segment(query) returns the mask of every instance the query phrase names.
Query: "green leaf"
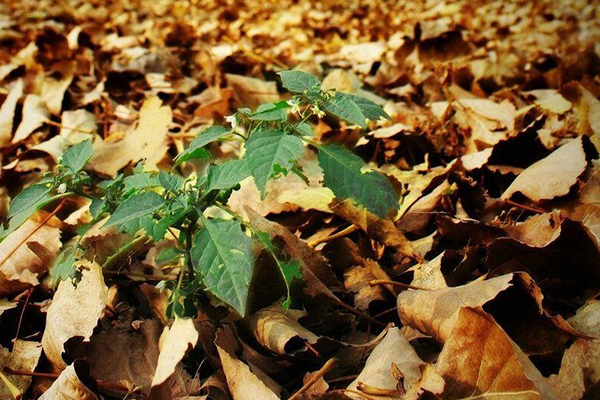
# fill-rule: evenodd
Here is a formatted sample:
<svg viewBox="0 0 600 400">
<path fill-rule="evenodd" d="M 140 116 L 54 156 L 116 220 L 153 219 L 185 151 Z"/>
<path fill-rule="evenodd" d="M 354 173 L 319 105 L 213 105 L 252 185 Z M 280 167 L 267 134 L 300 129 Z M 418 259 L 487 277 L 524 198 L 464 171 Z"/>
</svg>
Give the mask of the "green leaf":
<svg viewBox="0 0 600 400">
<path fill-rule="evenodd" d="M 383 218 L 388 218 L 390 211 L 398 209 L 398 197 L 390 181 L 383 175 L 375 171 L 362 172 L 365 165 L 362 159 L 348 150 L 338 145 L 319 146 L 318 162 L 323 170 L 325 186 L 331 189 L 338 198 L 345 199 L 352 199 L 373 213 Z"/>
<path fill-rule="evenodd" d="M 163 265 L 175 262 L 183 256 L 182 251 L 174 247 L 169 247 L 162 250 L 155 258 L 156 263 Z"/>
<path fill-rule="evenodd" d="M 52 283 L 55 284 L 61 280 L 67 280 L 74 279 L 77 274 L 77 270 L 74 265 L 76 258 L 76 248 L 72 246 L 67 246 L 59 255 L 54 262 L 51 271 Z"/>
<path fill-rule="evenodd" d="M 191 142 L 189 147 L 179 154 L 175 159 L 174 167 L 177 166 L 183 162 L 193 159 L 201 158 L 206 159 L 210 159 L 210 152 L 202 147 L 210 143 L 219 139 L 229 133 L 228 129 L 222 126 L 211 126 L 203 131 Z"/>
<path fill-rule="evenodd" d="M 339 118 L 351 123 L 357 124 L 363 128 L 367 128 L 365 116 L 358 105 L 347 95 L 337 92 L 334 97 L 324 101 L 323 106 L 327 112 Z"/>
<path fill-rule="evenodd" d="M 257 109 L 249 118 L 250 120 L 267 121 L 285 121 L 287 118 L 287 114 L 286 109 L 290 107 L 285 100 L 277 103 L 269 103 L 260 105 Z"/>
<path fill-rule="evenodd" d="M 282 303 L 282 307 L 289 308 L 291 304 L 290 287 L 294 280 L 302 278 L 301 266 L 299 260 L 292 260 L 285 262 L 277 262 L 285 282 L 287 290 L 287 296 Z"/>
<path fill-rule="evenodd" d="M 156 173 L 148 172 L 138 172 L 123 178 L 124 188 L 124 193 L 130 193 L 131 191 L 135 191 L 150 188 L 161 186 L 160 181 Z"/>
<path fill-rule="evenodd" d="M 245 160 L 241 160 L 233 159 L 235 160 L 230 160 L 222 164 L 210 166 L 207 175 L 207 191 L 215 189 L 227 189 L 236 185 L 249 176 L 250 176 L 250 172 L 246 164 Z"/>
<path fill-rule="evenodd" d="M 246 164 L 251 173 L 254 178 L 256 185 L 261 193 L 261 197 L 264 198 L 267 181 L 275 174 L 281 172 L 285 172 L 292 167 L 293 163 L 302 155 L 304 150 L 303 143 L 298 137 L 271 130 L 255 132 L 246 143 L 246 152 L 245 156 Z"/>
<path fill-rule="evenodd" d="M 87 139 L 73 146 L 66 150 L 62 156 L 60 164 L 70 169 L 75 174 L 82 170 L 93 155 L 93 148 L 91 140 Z"/>
<path fill-rule="evenodd" d="M 311 127 L 308 123 L 304 122 L 300 122 L 297 124 L 293 125 L 293 129 L 302 136 L 314 136 L 314 133 Z"/>
<path fill-rule="evenodd" d="M 232 307 L 243 317 L 245 316 L 249 286 L 252 277 L 254 264 L 251 247 L 251 239 L 243 232 L 239 221 L 215 220 L 208 220 L 201 215 L 204 225 L 195 237 L 191 252 L 191 257 L 195 270 L 202 276 L 202 280 L 207 289 L 215 296 Z"/>
<path fill-rule="evenodd" d="M 282 71 L 278 73 L 282 81 L 283 87 L 294 93 L 304 93 L 305 91 L 312 92 L 319 92 L 321 83 L 318 78 L 317 78 L 311 74 L 298 70 L 289 70 L 287 71 Z"/>
<path fill-rule="evenodd" d="M 173 174 L 169 174 L 163 171 L 160 171 L 158 177 L 160 184 L 165 190 L 173 192 L 177 191 L 182 187 L 183 183 L 183 179 L 179 175 Z"/>
<path fill-rule="evenodd" d="M 43 207 L 57 199 L 63 197 L 62 195 L 58 195 L 54 196 L 50 195 L 51 189 L 44 184 L 36 184 L 26 188 L 15 197 L 10 204 L 10 210 L 7 217 L 9 219 L 9 225 L 5 228 L 3 227 L 0 231 L 0 240 L 4 239 L 6 236 L 14 231 L 32 215 Z"/>
<path fill-rule="evenodd" d="M 163 205 L 165 201 L 161 196 L 154 192 L 144 192 L 144 193 L 133 195 L 119 205 L 104 226 L 110 226 L 115 225 L 130 232 L 141 225 L 141 219 L 151 214 L 157 210 Z"/>
<path fill-rule="evenodd" d="M 377 104 L 370 100 L 363 97 L 353 95 L 341 93 L 343 96 L 347 96 L 360 108 L 362 112 L 365 117 L 372 121 L 377 121 L 382 117 L 391 120 L 391 118 L 384 110 L 381 106 Z"/>
</svg>

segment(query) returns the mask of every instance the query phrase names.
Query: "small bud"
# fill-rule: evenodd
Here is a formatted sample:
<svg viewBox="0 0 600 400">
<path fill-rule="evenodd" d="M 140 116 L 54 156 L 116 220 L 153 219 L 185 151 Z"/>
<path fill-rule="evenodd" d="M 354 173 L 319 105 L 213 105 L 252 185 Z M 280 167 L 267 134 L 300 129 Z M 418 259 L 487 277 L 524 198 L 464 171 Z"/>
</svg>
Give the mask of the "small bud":
<svg viewBox="0 0 600 400">
<path fill-rule="evenodd" d="M 67 187 L 66 183 L 61 183 L 58 188 L 57 191 L 59 194 L 62 194 L 66 192 L 67 188 Z"/>
</svg>

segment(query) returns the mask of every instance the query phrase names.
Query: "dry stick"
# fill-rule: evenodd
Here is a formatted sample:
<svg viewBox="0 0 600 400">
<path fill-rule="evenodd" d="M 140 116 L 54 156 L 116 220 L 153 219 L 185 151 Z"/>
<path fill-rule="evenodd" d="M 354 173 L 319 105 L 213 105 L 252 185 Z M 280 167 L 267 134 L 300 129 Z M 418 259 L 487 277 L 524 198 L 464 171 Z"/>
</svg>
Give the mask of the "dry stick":
<svg viewBox="0 0 600 400">
<path fill-rule="evenodd" d="M 29 300 L 33 290 L 32 286 L 29 290 L 28 288 L 28 293 L 23 306 L 18 323 L 18 324 L 14 340 L 15 344 L 17 340 L 19 335 L 20 329 L 25 311 L 27 307 Z"/>
<path fill-rule="evenodd" d="M 46 120 L 45 123 L 62 129 L 68 129 L 66 130 L 76 131 L 89 134 L 95 133 L 92 130 L 79 128 L 72 127 L 68 127 L 59 123 L 50 120 Z"/>
<path fill-rule="evenodd" d="M 176 280 L 176 277 L 168 276 L 152 275 L 148 275 L 141 273 L 134 272 L 130 272 L 124 271 L 126 272 L 117 271 L 103 270 L 103 274 L 107 275 L 128 276 L 138 277 L 147 279 L 149 281 L 175 280 Z"/>
<path fill-rule="evenodd" d="M 357 374 L 353 375 L 351 375 L 339 377 L 338 378 L 328 379 L 327 383 L 335 383 L 348 381 L 356 379 L 359 375 Z"/>
<path fill-rule="evenodd" d="M 50 379 L 54 380 L 58 379 L 59 375 L 60 374 L 48 373 L 33 372 L 14 370 L 8 367 L 4 367 L 3 372 L 10 375 L 25 376 L 38 377 Z M 129 393 L 131 389 L 123 385 L 102 380 L 96 380 L 98 386 L 106 389 L 110 389 L 122 391 Z"/>
<path fill-rule="evenodd" d="M 380 279 L 376 279 L 378 280 L 373 280 L 369 282 L 369 286 L 374 287 L 372 286 L 383 285 L 391 285 L 399 287 L 406 289 L 425 290 L 431 290 L 429 289 L 423 288 L 406 284 L 399 282 L 388 280 Z"/>
<path fill-rule="evenodd" d="M 30 233 L 16 246 L 0 261 L 0 266 L 2 266 L 21 246 L 34 234 L 52 218 L 62 207 L 67 199 L 63 199 L 55 209 Z"/>
<path fill-rule="evenodd" d="M 337 360 L 336 358 L 332 358 L 326 362 L 321 369 L 312 376 L 307 383 L 303 385 L 300 389 L 289 398 L 289 400 L 293 400 L 298 398 L 301 394 L 305 392 L 321 378 L 331 370 L 334 366 Z"/>
<path fill-rule="evenodd" d="M 512 201 L 514 200 L 506 199 L 505 202 L 506 204 L 523 209 L 524 210 L 536 213 L 544 214 L 546 211 L 543 210 L 538 208 L 525 205 Z"/>
<path fill-rule="evenodd" d="M 359 229 L 356 225 L 350 225 L 350 226 L 336 233 L 323 238 L 317 239 L 308 243 L 308 247 L 309 246 L 313 248 L 322 243 L 330 241 L 338 238 L 343 237 L 356 231 Z"/>
<path fill-rule="evenodd" d="M 360 311 L 349 305 L 338 299 L 336 303 L 348 311 L 376 325 L 381 327 L 385 327 L 387 325 L 377 320 L 376 320 L 368 315 Z"/>
</svg>

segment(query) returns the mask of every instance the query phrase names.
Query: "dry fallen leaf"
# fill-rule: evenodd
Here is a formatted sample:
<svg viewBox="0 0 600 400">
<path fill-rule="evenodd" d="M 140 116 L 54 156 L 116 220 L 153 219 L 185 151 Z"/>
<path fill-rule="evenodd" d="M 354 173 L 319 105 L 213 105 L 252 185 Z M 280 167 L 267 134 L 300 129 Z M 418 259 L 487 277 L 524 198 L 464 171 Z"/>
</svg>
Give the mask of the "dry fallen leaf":
<svg viewBox="0 0 600 400">
<path fill-rule="evenodd" d="M 185 355 L 190 346 L 193 348 L 198 340 L 198 333 L 195 328 L 192 320 L 188 318 L 176 318 L 173 324 L 170 328 L 166 327 L 160 339 L 161 347 L 156 369 L 152 383 L 152 387 L 157 386 L 162 384 L 169 379 L 174 372 L 177 365 Z"/>
<path fill-rule="evenodd" d="M 581 138 L 577 138 L 570 141 L 557 149 L 547 157 L 537 162 L 521 172 L 513 182 L 504 192 L 500 198 L 507 199 L 517 192 L 521 193 L 533 201 L 548 200 L 567 194 L 571 188 L 576 183 L 578 178 L 584 171 L 587 165 L 586 154 L 584 150 L 584 144 Z"/>
<path fill-rule="evenodd" d="M 437 394 L 443 398 L 473 398 L 492 399 L 500 397 L 526 399 L 558 399 L 544 378 L 527 357 L 490 316 L 478 308 L 461 308 L 457 316 L 456 324 L 449 336 L 438 358 L 435 370 L 445 381 L 444 392 Z"/>
<path fill-rule="evenodd" d="M 249 328 L 258 342 L 268 349 L 279 355 L 292 355 L 307 350 L 306 343 L 313 345 L 318 341 L 319 337 L 302 326 L 298 323 L 298 319 L 304 316 L 304 312 L 297 310 L 287 310 L 279 306 L 272 306 L 261 310 L 252 315 L 248 321 Z"/>
<path fill-rule="evenodd" d="M 397 367 L 404 377 L 403 387 L 406 389 L 410 387 L 421 378 L 421 372 L 420 367 L 425 364 L 419 357 L 411 345 L 398 328 L 393 328 L 388 331 L 386 335 L 373 351 L 367 360 L 363 369 L 359 375 L 348 387 L 348 389 L 359 390 L 360 384 L 368 385 L 369 387 L 386 390 L 393 392 L 397 390 L 398 382 L 394 377 L 392 373 L 393 364 Z M 377 397 L 383 399 L 396 398 L 401 394 L 398 391 L 397 396 L 387 396 Z M 353 398 L 361 398 L 353 394 L 349 394 Z"/>
<path fill-rule="evenodd" d="M 89 372 L 83 361 L 75 361 L 74 363 L 66 367 L 52 385 L 39 399 L 42 400 L 70 400 L 74 399 L 83 400 L 98 400 L 99 398 L 89 387 L 86 383 L 90 381 Z"/>
<path fill-rule="evenodd" d="M 145 170 L 156 170 L 156 164 L 165 156 L 167 149 L 167 139 L 168 129 L 172 121 L 172 109 L 167 105 L 163 105 L 158 97 L 152 96 L 145 100 L 140 111 L 140 117 L 137 127 L 126 135 L 124 139 L 116 142 L 98 141 L 94 144 L 94 154 L 88 165 L 89 169 L 114 177 L 120 169 L 133 162 L 145 159 Z"/>
<path fill-rule="evenodd" d="M 39 283 L 38 277 L 47 271 L 61 247 L 60 232 L 58 228 L 47 225 L 42 225 L 38 222 L 29 219 L 17 229 L 6 237 L 0 244 L 0 296 L 5 296 L 19 292 L 28 287 Z M 31 243 L 36 243 L 35 247 L 27 245 Z"/>
<path fill-rule="evenodd" d="M 14 342 L 12 352 L 0 346 L 0 376 L 5 368 L 9 368 L 16 371 L 31 372 L 35 370 L 42 351 L 40 343 L 30 341 L 18 340 Z M 4 376 L 13 387 L 17 389 L 20 396 L 24 395 L 32 381 L 31 376 L 22 376 L 12 375 L 4 370 Z M 4 380 L 0 378 L 0 398 L 5 399 L 13 398 L 11 392 Z"/>
<path fill-rule="evenodd" d="M 47 312 L 46 328 L 42 340 L 44 352 L 53 365 L 61 369 L 65 368 L 66 364 L 62 357 L 65 343 L 72 337 L 82 337 L 84 341 L 89 341 L 106 305 L 108 290 L 104 282 L 101 268 L 97 263 L 83 262 L 79 267 L 82 271 L 81 281 L 75 286 L 71 281 L 61 281 L 55 294 L 52 303 Z M 79 307 L 72 307 L 76 303 Z"/>
<path fill-rule="evenodd" d="M 12 139 L 11 143 L 16 143 L 28 138 L 31 133 L 43 125 L 45 121 L 47 121 L 49 117 L 48 111 L 42 99 L 38 95 L 30 94 L 26 96 L 23 107 L 23 118 L 16 131 Z"/>
<path fill-rule="evenodd" d="M 255 375 L 251 372 L 249 367 L 241 361 L 233 357 L 225 350 L 218 346 L 216 346 L 222 363 L 224 373 L 226 377 L 229 389 L 235 399 L 246 400 L 263 399 L 267 400 L 272 399 L 274 400 L 279 398 Z"/>
<path fill-rule="evenodd" d="M 11 142 L 14 118 L 18 100 L 23 96 L 23 80 L 19 79 L 15 84 L 2 104 L 0 111 L 0 145 L 4 146 Z"/>
</svg>

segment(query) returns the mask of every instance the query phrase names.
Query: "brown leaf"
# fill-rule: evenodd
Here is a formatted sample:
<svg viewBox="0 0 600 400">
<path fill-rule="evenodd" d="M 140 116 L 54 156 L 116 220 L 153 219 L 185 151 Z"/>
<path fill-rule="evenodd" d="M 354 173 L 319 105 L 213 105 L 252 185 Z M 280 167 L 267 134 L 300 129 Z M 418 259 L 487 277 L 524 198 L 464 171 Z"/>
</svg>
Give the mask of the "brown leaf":
<svg viewBox="0 0 600 400">
<path fill-rule="evenodd" d="M 83 400 L 97 400 L 100 398 L 87 386 L 94 381 L 89 376 L 89 372 L 84 362 L 78 360 L 64 369 L 56 381 L 52 385 L 39 399 L 42 400 L 70 400 L 74 399 Z"/>
<path fill-rule="evenodd" d="M 250 317 L 248 321 L 249 327 L 257 341 L 262 345 L 277 354 L 282 355 L 292 355 L 307 350 L 306 343 L 314 344 L 318 341 L 319 337 L 305 328 L 296 321 L 304 315 L 304 312 L 297 310 L 288 310 L 278 306 L 271 306 L 257 312 Z"/>
<path fill-rule="evenodd" d="M 267 400 L 271 399 L 275 400 L 279 398 L 276 394 L 271 391 L 258 377 L 251 372 L 249 367 L 241 361 L 232 356 L 227 352 L 217 345 L 217 349 L 223 366 L 223 370 L 226 377 L 229 389 L 234 399 L 247 400 L 263 399 Z"/>
<path fill-rule="evenodd" d="M 168 129 L 172 121 L 172 109 L 167 105 L 163 105 L 159 97 L 153 96 L 145 100 L 140 111 L 140 117 L 137 127 L 120 141 L 114 142 L 97 141 L 94 145 L 94 154 L 88 165 L 91 170 L 114 177 L 120 169 L 133 162 L 145 159 L 144 170 L 156 171 L 156 164 L 163 158 L 167 151 L 167 139 Z"/>
<path fill-rule="evenodd" d="M 66 364 L 62 357 L 64 350 L 64 344 L 72 337 L 83 337 L 83 341 L 89 341 L 106 305 L 108 290 L 104 282 L 101 268 L 98 264 L 83 260 L 79 266 L 82 270 L 81 280 L 75 287 L 71 281 L 61 281 L 55 294 L 47 313 L 46 328 L 43 335 L 42 344 L 46 355 L 53 365 L 61 369 L 65 368 Z"/>
<path fill-rule="evenodd" d="M 557 149 L 547 157 L 535 163 L 524 170 L 502 194 L 501 199 L 507 199 L 517 192 L 521 193 L 533 201 L 548 200 L 568 194 L 572 186 L 576 184 L 578 177 L 584 172 L 587 165 L 586 154 L 584 150 L 584 144 L 581 138 L 571 140 Z"/>
<path fill-rule="evenodd" d="M 43 125 L 46 120 L 50 117 L 42 99 L 39 96 L 32 94 L 26 96 L 23 107 L 23 118 L 14 135 L 11 142 L 12 144 L 19 142 L 28 138 L 31 133 Z"/>
<path fill-rule="evenodd" d="M 356 390 L 361 382 L 371 387 L 393 391 L 397 389 L 398 382 L 394 377 L 392 373 L 392 363 L 396 366 L 404 376 L 404 388 L 406 389 L 410 387 L 421 378 L 421 372 L 420 367 L 425 364 L 419 357 L 411 345 L 398 328 L 392 328 L 372 352 L 359 376 L 348 386 L 348 389 Z M 384 399 L 396 397 L 378 397 Z M 359 398 L 354 395 L 350 394 L 352 398 Z"/>
<path fill-rule="evenodd" d="M 228 83 L 233 89 L 236 95 L 238 96 L 240 103 L 252 109 L 263 103 L 275 102 L 279 100 L 279 95 L 277 91 L 277 86 L 275 82 L 269 82 L 254 78 L 233 74 L 225 74 Z"/>
<path fill-rule="evenodd" d="M 32 220 L 28 220 L 16 230 L 7 236 L 0 244 L 0 290 L 0 296 L 4 296 L 21 291 L 28 286 L 39 284 L 38 277 L 45 273 L 58 253 L 61 246 L 60 235 L 60 230 L 47 224 L 43 225 Z M 27 243 L 36 243 L 35 247 L 29 247 Z"/>
<path fill-rule="evenodd" d="M 369 282 L 375 279 L 375 277 L 368 268 L 361 266 L 354 266 L 344 273 L 344 285 L 347 290 L 354 293 L 354 304 L 357 309 L 363 311 L 368 310 L 371 303 L 375 301 L 385 301 L 386 299 L 380 286 L 370 286 Z"/>
<path fill-rule="evenodd" d="M 12 136 L 14 118 L 17 104 L 23 93 L 23 80 L 19 79 L 9 92 L 0 109 L 0 146 L 4 146 L 10 143 Z"/>
<path fill-rule="evenodd" d="M 13 345 L 12 353 L 0 345 L 0 374 L 2 374 L 4 368 L 9 368 L 13 370 L 27 372 L 33 372 L 36 368 L 39 359 L 41 355 L 42 348 L 40 343 L 31 341 L 17 340 Z M 21 396 L 26 392 L 33 378 L 27 376 L 19 376 L 6 373 L 3 375 L 9 381 L 11 385 L 18 389 Z M 4 381 L 0 378 L 0 398 L 4 399 L 8 399 L 12 398 L 11 392 Z"/>
<path fill-rule="evenodd" d="M 474 397 L 488 399 L 500 397 L 530 399 L 558 399 L 544 378 L 527 357 L 491 317 L 479 308 L 465 307 L 459 311 L 455 326 L 452 330 L 436 363 L 435 370 L 445 381 L 444 391 L 439 395 L 443 398 L 465 398 Z"/>
<path fill-rule="evenodd" d="M 152 383 L 152 387 L 160 385 L 169 379 L 174 372 L 177 365 L 183 358 L 191 345 L 192 348 L 195 347 L 199 335 L 195 328 L 192 320 L 188 318 L 176 318 L 173 324 L 170 328 L 166 327 L 161 337 L 161 348 L 156 369 Z"/>
</svg>

